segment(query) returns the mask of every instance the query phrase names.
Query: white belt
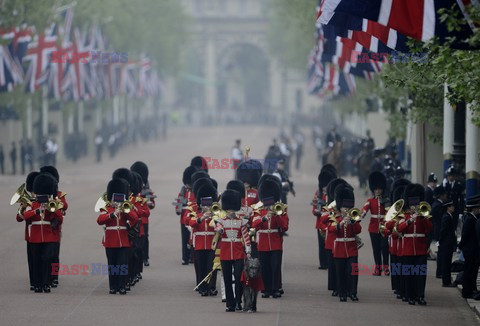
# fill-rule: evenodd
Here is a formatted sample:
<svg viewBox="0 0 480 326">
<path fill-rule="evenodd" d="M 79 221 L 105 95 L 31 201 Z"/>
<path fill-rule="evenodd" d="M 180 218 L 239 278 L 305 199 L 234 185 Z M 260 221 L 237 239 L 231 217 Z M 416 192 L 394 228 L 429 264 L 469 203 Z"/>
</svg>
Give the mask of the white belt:
<svg viewBox="0 0 480 326">
<path fill-rule="evenodd" d="M 424 238 L 425 236 L 425 234 L 422 234 L 415 233 L 411 234 L 404 234 L 403 237 L 410 238 Z"/>
<path fill-rule="evenodd" d="M 385 215 L 371 215 L 371 218 L 374 218 L 379 219 L 384 218 Z"/>
<path fill-rule="evenodd" d="M 128 228 L 125 226 L 109 226 L 111 227 L 107 227 L 104 229 L 109 230 L 125 230 Z"/>
<path fill-rule="evenodd" d="M 261 233 L 276 233 L 281 231 L 278 229 L 261 229 L 263 230 L 259 230 L 256 232 Z"/>
<path fill-rule="evenodd" d="M 222 238 L 221 241 L 226 242 L 241 242 L 242 240 L 243 239 L 233 238 Z"/>
<path fill-rule="evenodd" d="M 356 241 L 356 239 L 354 238 L 338 238 L 334 240 L 337 242 L 345 242 Z"/>
<path fill-rule="evenodd" d="M 43 220 L 39 221 L 34 221 L 30 224 L 35 225 L 49 225 L 51 224 L 50 221 L 46 221 Z"/>
<path fill-rule="evenodd" d="M 182 207 L 182 210 L 188 210 L 191 208 L 187 206 L 184 207 Z"/>
<path fill-rule="evenodd" d="M 200 236 L 215 235 L 215 232 L 195 232 L 194 235 L 196 236 L 200 235 Z"/>
</svg>

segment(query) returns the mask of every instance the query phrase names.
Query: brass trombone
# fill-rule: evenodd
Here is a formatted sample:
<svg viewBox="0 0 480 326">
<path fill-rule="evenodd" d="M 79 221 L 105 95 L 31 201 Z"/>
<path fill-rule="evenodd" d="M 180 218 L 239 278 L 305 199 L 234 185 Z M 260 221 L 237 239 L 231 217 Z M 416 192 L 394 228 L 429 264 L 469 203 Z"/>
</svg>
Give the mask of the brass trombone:
<svg viewBox="0 0 480 326">
<path fill-rule="evenodd" d="M 128 214 L 132 211 L 133 207 L 133 205 L 129 200 L 125 200 L 125 201 L 121 203 L 119 208 L 122 213 Z"/>
<path fill-rule="evenodd" d="M 279 216 L 283 215 L 286 211 L 287 207 L 287 205 L 280 202 L 278 202 L 274 204 L 271 209 L 274 214 L 278 216 Z"/>
<path fill-rule="evenodd" d="M 63 208 L 63 204 L 60 200 L 56 198 L 53 198 L 47 202 L 47 210 L 52 213 Z"/>
<path fill-rule="evenodd" d="M 210 212 L 214 215 L 218 215 L 222 210 L 221 205 L 219 202 L 214 202 L 210 208 Z"/>
</svg>

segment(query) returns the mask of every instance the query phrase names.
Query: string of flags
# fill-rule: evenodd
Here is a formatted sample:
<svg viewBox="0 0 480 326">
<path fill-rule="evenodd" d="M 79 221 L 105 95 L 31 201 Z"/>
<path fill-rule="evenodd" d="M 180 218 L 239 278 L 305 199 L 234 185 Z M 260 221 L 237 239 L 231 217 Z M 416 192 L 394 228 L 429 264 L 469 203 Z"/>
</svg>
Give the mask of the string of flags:
<svg viewBox="0 0 480 326">
<path fill-rule="evenodd" d="M 466 7 L 470 5 L 478 6 L 478 0 L 362 0 L 360 4 L 359 0 L 319 0 L 316 9 L 317 15 L 315 45 L 309 56 L 308 62 L 307 83 L 308 91 L 324 99 L 332 99 L 342 96 L 354 94 L 356 90 L 355 78 L 372 79 L 375 74 L 381 72 L 384 65 L 389 63 L 404 62 L 405 58 L 412 60 L 425 60 L 425 54 L 411 54 L 407 42 L 410 37 L 424 43 L 435 37 L 441 42 L 454 39 L 450 47 L 457 49 L 472 49 L 466 40 L 476 32 L 477 26 L 469 17 Z M 457 11 L 468 23 L 453 31 L 449 31 L 445 22 L 441 20 L 440 9 Z"/>
<path fill-rule="evenodd" d="M 0 37 L 3 45 L 0 45 L 0 92 L 9 92 L 22 85 L 27 93 L 34 93 L 45 87 L 49 98 L 75 101 L 93 99 L 108 99 L 120 94 L 133 98 L 162 95 L 163 83 L 157 71 L 152 67 L 152 63 L 146 54 L 140 54 L 138 60 L 134 60 L 125 52 L 120 53 L 109 50 L 108 42 L 99 25 L 94 23 L 90 28 L 81 29 L 73 26 L 73 6 L 69 6 L 62 9 L 60 23 L 53 23 L 44 31 L 36 31 L 35 27 L 24 25 L 0 31 Z"/>
</svg>

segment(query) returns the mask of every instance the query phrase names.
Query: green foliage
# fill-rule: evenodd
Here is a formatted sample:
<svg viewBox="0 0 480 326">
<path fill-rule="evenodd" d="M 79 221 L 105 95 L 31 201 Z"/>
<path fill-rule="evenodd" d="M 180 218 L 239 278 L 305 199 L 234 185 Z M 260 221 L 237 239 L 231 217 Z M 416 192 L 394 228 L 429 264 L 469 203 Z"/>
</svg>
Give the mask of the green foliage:
<svg viewBox="0 0 480 326">
<path fill-rule="evenodd" d="M 315 21 L 315 6 L 318 1 L 310 0 L 271 0 L 269 23 L 269 45 L 271 53 L 279 60 L 281 64 L 287 67 L 304 71 L 307 64 L 308 55 L 314 43 Z"/>
</svg>

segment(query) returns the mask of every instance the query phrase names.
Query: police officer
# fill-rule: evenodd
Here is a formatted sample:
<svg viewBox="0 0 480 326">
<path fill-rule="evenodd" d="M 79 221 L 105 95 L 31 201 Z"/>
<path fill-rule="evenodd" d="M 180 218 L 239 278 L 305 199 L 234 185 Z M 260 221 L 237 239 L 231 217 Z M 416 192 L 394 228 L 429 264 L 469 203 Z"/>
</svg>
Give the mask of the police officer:
<svg viewBox="0 0 480 326">
<path fill-rule="evenodd" d="M 438 180 L 435 174 L 433 172 L 429 174 L 427 182 L 427 186 L 425 188 L 425 201 L 426 201 L 431 205 L 433 204 L 434 198 L 434 190 L 437 186 Z"/>
<path fill-rule="evenodd" d="M 439 234 L 439 247 L 438 254 L 440 265 L 442 280 L 442 287 L 457 287 L 451 283 L 451 266 L 453 253 L 455 249 L 457 244 L 457 240 L 455 232 L 455 223 L 453 215 L 455 208 L 453 201 L 447 200 L 443 204 L 443 206 L 446 210 L 441 220 L 441 226 Z"/>
</svg>

